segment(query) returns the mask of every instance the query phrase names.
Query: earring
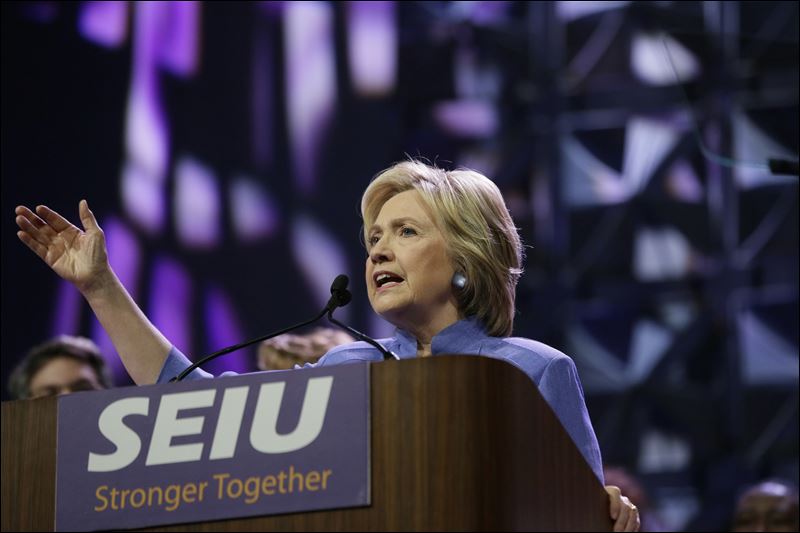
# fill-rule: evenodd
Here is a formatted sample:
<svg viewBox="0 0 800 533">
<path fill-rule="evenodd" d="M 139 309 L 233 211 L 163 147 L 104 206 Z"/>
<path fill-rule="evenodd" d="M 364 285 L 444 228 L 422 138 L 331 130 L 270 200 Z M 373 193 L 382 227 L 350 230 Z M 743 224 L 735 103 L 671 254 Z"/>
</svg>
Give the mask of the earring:
<svg viewBox="0 0 800 533">
<path fill-rule="evenodd" d="M 467 278 L 461 272 L 456 272 L 453 276 L 452 280 L 452 284 L 455 288 L 460 289 L 464 289 L 467 282 Z"/>
</svg>

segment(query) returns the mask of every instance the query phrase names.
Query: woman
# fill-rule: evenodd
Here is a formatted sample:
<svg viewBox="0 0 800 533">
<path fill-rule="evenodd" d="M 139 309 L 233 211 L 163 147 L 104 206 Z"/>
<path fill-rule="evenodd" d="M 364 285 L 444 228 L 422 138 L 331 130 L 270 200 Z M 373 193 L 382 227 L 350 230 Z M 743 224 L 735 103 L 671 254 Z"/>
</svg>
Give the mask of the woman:
<svg viewBox="0 0 800 533">
<path fill-rule="evenodd" d="M 361 207 L 368 255 L 365 268 L 367 290 L 373 310 L 398 328 L 394 337 L 380 341 L 401 358 L 430 356 L 439 353 L 471 353 L 504 359 L 522 369 L 536 384 L 599 479 L 603 479 L 599 447 L 587 413 L 578 376 L 571 359 L 549 346 L 527 339 L 508 337 L 512 332 L 516 284 L 521 274 L 522 246 L 516 229 L 498 188 L 486 177 L 470 170 L 446 171 L 415 161 L 396 164 L 376 177 L 364 193 Z M 87 300 L 116 347 L 128 372 L 137 384 L 164 382 L 190 365 L 189 360 L 174 348 L 141 312 L 109 267 L 103 234 L 85 200 L 78 206 L 85 233 L 45 206 L 38 206 L 36 214 L 21 205 L 17 210 L 18 237 L 62 277 L 74 283 Z M 356 360 L 382 360 L 381 354 L 367 343 L 358 342 L 334 348 L 319 360 L 318 367 Z M 605 487 L 609 494 L 616 531 L 639 529 L 638 511 L 615 487 Z M 211 376 L 198 369 L 188 376 L 195 379 Z"/>
</svg>

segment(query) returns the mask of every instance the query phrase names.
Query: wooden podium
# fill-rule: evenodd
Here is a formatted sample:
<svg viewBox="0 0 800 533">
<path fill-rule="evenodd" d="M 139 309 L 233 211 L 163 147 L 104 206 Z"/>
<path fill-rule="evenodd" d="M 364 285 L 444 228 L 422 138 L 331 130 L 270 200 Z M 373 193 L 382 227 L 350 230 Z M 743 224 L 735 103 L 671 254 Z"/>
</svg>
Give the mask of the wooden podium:
<svg viewBox="0 0 800 533">
<path fill-rule="evenodd" d="M 470 531 L 474 530 L 611 531 L 607 494 L 529 377 L 506 361 L 474 356 L 440 356 L 372 364 L 370 371 L 371 419 L 371 506 L 158 527 L 159 531 Z M 54 529 L 57 398 L 2 403 L 2 531 L 50 531 Z"/>
</svg>

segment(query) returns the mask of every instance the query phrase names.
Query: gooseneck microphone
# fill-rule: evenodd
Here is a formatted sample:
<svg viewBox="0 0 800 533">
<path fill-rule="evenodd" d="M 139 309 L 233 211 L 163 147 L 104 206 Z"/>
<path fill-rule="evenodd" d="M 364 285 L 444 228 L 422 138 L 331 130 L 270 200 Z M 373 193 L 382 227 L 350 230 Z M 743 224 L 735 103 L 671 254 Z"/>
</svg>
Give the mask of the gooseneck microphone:
<svg viewBox="0 0 800 533">
<path fill-rule="evenodd" d="M 661 40 L 669 65 L 677 83 L 681 88 L 681 92 L 691 119 L 692 128 L 699 148 L 704 158 L 719 165 L 732 168 L 745 167 L 767 170 L 774 175 L 788 175 L 800 177 L 800 163 L 796 160 L 773 158 L 768 159 L 766 163 L 754 161 L 746 161 L 729 158 L 716 153 L 707 148 L 700 134 L 699 121 L 695 114 L 687 93 L 674 62 L 671 51 L 663 34 Z"/>
<path fill-rule="evenodd" d="M 201 358 L 188 367 L 179 374 L 171 379 L 170 382 L 180 382 L 190 373 L 197 368 L 210 361 L 216 358 L 253 344 L 294 330 L 310 324 L 319 320 L 327 313 L 329 316 L 335 308 L 346 305 L 351 299 L 351 295 L 346 288 L 350 279 L 345 275 L 339 275 L 334 280 L 331 286 L 331 297 L 322 311 L 312 319 L 266 335 L 232 346 L 223 349 Z"/>
<path fill-rule="evenodd" d="M 349 326 L 346 325 L 333 318 L 332 314 L 336 307 L 341 307 L 350 302 L 352 296 L 347 287 L 349 280 L 346 275 L 339 275 L 334 282 L 335 288 L 332 286 L 331 290 L 333 295 L 332 299 L 337 297 L 339 302 L 343 302 L 336 306 L 330 308 L 327 312 L 328 316 L 328 320 L 332 323 L 349 332 L 357 338 L 373 346 L 379 350 L 383 356 L 384 360 L 393 359 L 399 360 L 399 356 L 388 350 L 375 340 Z M 341 281 L 337 286 L 337 281 Z"/>
</svg>

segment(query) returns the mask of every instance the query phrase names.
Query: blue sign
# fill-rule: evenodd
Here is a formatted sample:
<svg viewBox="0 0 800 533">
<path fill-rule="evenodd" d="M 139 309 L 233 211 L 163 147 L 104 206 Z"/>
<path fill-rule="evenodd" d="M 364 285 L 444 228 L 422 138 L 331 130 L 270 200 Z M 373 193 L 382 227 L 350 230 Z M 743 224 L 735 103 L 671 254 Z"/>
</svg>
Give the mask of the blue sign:
<svg viewBox="0 0 800 533">
<path fill-rule="evenodd" d="M 323 368 L 258 373 L 217 379 L 72 394 L 58 399 L 56 531 L 119 529 L 369 505 L 369 383 L 368 364 L 352 364 Z"/>
</svg>

